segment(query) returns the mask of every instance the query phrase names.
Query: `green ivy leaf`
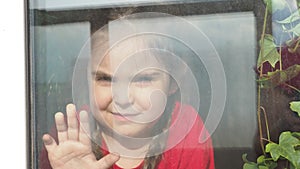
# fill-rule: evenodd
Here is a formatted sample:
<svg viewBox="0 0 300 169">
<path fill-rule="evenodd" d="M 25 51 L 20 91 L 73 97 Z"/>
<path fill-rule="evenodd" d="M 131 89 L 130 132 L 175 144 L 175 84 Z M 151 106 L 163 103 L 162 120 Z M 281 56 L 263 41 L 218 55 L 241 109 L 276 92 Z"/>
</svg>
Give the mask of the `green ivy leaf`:
<svg viewBox="0 0 300 169">
<path fill-rule="evenodd" d="M 263 155 L 259 156 L 257 159 L 257 163 L 248 161 L 247 158 L 247 154 L 244 154 L 243 153 L 242 158 L 245 163 L 243 166 L 244 169 L 275 169 L 277 167 L 277 163 L 273 161 L 273 159 L 271 158 L 267 158 Z"/>
<path fill-rule="evenodd" d="M 299 168 L 300 166 L 300 151 L 296 151 L 295 148 L 295 147 L 300 145 L 300 140 L 293 136 L 291 132 L 282 132 L 279 138 L 279 144 L 274 143 L 270 143 L 266 145 L 266 152 L 269 152 L 274 161 L 276 161 L 280 158 L 278 157 L 282 157 L 288 160 L 293 164 L 295 168 Z"/>
<path fill-rule="evenodd" d="M 257 160 L 257 164 L 261 164 L 265 162 L 265 157 L 266 156 L 262 155 L 258 157 Z"/>
<path fill-rule="evenodd" d="M 290 160 L 293 167 L 297 169 L 300 169 L 300 151 L 298 151 L 300 150 L 296 151 L 294 157 L 293 155 L 293 160 Z"/>
<path fill-rule="evenodd" d="M 243 165 L 243 169 L 259 169 L 255 163 L 246 163 Z"/>
<path fill-rule="evenodd" d="M 271 156 L 274 161 L 277 161 L 279 158 L 281 154 L 281 151 L 283 150 L 281 150 L 279 145 L 275 143 L 268 143 L 266 146 L 266 152 L 270 152 Z"/>
<path fill-rule="evenodd" d="M 242 155 L 242 160 L 246 163 L 243 165 L 243 169 L 259 169 L 256 163 L 252 162 L 250 162 L 247 158 L 247 154 L 246 153 Z"/>
<path fill-rule="evenodd" d="M 290 165 L 290 169 L 296 169 L 291 163 Z"/>
<path fill-rule="evenodd" d="M 293 132 L 292 135 L 293 136 L 299 139 L 300 141 L 300 132 Z"/>
<path fill-rule="evenodd" d="M 277 163 L 273 161 L 269 161 L 268 165 L 268 169 L 275 169 L 277 167 Z"/>
<path fill-rule="evenodd" d="M 300 152 L 298 151 L 297 150 L 297 155 L 295 157 L 296 161 L 294 162 L 296 163 L 295 166 L 296 167 L 300 168 Z"/>
<path fill-rule="evenodd" d="M 272 35 L 268 34 L 266 34 L 264 38 L 263 44 L 262 45 L 260 41 L 261 46 L 261 50 L 263 49 L 263 54 L 260 50 L 260 52 L 257 63 L 257 67 L 259 67 L 265 62 L 269 62 L 274 69 L 276 63 L 280 60 L 280 55 L 277 50 L 276 45 L 274 42 L 274 39 Z"/>
<path fill-rule="evenodd" d="M 294 102 L 290 102 L 290 109 L 293 111 L 298 113 L 298 116 L 300 116 L 300 101 L 292 101 Z"/>
<path fill-rule="evenodd" d="M 242 155 L 242 160 L 246 163 L 250 163 L 250 162 L 247 158 L 247 154 L 246 153 Z"/>
<path fill-rule="evenodd" d="M 266 166 L 260 166 L 257 168 L 262 169 L 270 169 Z"/>
</svg>

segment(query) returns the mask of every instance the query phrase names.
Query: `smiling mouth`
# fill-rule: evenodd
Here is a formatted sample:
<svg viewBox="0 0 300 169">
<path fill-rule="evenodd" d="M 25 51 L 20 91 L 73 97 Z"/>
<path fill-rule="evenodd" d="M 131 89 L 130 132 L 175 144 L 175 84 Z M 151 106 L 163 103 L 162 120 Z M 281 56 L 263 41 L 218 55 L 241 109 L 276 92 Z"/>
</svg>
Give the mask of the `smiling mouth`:
<svg viewBox="0 0 300 169">
<path fill-rule="evenodd" d="M 130 118 L 133 117 L 140 115 L 140 113 L 128 114 L 130 113 L 124 113 L 122 114 L 118 112 L 111 112 L 111 113 L 117 120 L 124 121 L 131 121 Z"/>
</svg>

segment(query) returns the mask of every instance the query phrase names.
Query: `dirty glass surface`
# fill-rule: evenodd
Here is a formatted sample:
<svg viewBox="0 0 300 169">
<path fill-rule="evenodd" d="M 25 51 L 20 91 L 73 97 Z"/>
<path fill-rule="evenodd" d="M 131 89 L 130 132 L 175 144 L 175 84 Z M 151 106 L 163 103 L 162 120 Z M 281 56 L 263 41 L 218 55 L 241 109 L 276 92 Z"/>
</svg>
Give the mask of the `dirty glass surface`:
<svg viewBox="0 0 300 169">
<path fill-rule="evenodd" d="M 28 12 L 29 18 L 29 46 L 30 54 L 28 58 L 30 62 L 30 108 L 30 146 L 29 159 L 31 168 L 43 168 L 41 155 L 44 148 L 42 138 L 45 133 L 51 133 L 55 125 L 54 116 L 56 112 L 66 112 L 66 105 L 73 102 L 78 109 L 89 107 L 87 111 L 96 112 L 93 107 L 95 88 L 91 87 L 94 82 L 89 80 L 90 74 L 89 70 L 95 62 L 91 56 L 93 52 L 93 34 L 100 29 L 108 29 L 108 46 L 118 51 L 118 42 L 122 47 L 122 42 L 132 34 L 150 37 L 151 32 L 162 37 L 161 42 L 166 42 L 164 48 L 157 47 L 156 41 L 144 51 L 151 49 L 144 57 L 145 61 L 153 55 L 158 56 L 165 55 L 171 58 L 158 60 L 160 66 L 153 66 L 151 60 L 145 62 L 146 67 L 154 67 L 172 75 L 178 85 L 181 104 L 188 104 L 193 106 L 198 113 L 193 119 L 199 115 L 203 121 L 204 125 L 211 137 L 213 147 L 215 168 L 222 169 L 242 168 L 243 164 L 242 155 L 247 153 L 249 159 L 255 160 L 257 148 L 259 150 L 257 120 L 257 72 L 258 44 L 263 23 L 264 4 L 252 1 L 234 0 L 194 0 L 188 1 L 176 0 L 150 1 L 146 0 L 134 1 L 117 0 L 113 1 L 58 1 L 30 0 Z M 144 41 L 136 44 L 131 41 L 124 52 L 116 52 L 112 51 L 109 55 L 116 57 L 131 50 L 130 46 L 140 53 L 139 47 Z M 121 69 L 120 76 L 116 71 L 116 81 L 113 76 L 111 81 L 117 84 L 118 78 L 122 79 L 129 68 Z M 187 72 L 185 82 L 180 83 L 182 73 Z M 113 87 L 111 92 L 116 95 L 120 93 L 116 86 L 116 92 Z M 135 83 L 137 79 L 133 77 L 127 84 Z M 170 67 L 161 65 L 166 59 Z M 144 62 L 137 62 L 139 66 L 143 67 Z M 127 55 L 136 57 L 134 52 Z M 138 118 L 132 120 L 136 122 L 140 122 Z M 122 91 L 130 91 L 129 87 Z M 176 60 L 177 56 L 183 60 Z M 109 62 L 114 63 L 113 58 Z M 139 72 L 145 70 L 139 68 Z M 157 99 L 162 102 L 167 101 Z M 156 154 L 164 153 L 160 151 Z"/>
</svg>

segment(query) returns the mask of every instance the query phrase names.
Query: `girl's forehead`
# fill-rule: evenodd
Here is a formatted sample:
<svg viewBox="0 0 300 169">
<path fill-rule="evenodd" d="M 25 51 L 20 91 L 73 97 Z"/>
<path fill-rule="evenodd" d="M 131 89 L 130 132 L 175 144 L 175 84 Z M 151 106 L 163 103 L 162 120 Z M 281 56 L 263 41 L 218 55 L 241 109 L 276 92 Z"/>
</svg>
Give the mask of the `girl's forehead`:
<svg viewBox="0 0 300 169">
<path fill-rule="evenodd" d="M 164 53 L 158 50 L 155 46 L 158 46 L 158 44 L 155 45 L 156 40 L 152 38 L 138 37 L 130 37 L 132 38 L 125 39 L 115 44 L 111 44 L 107 43 L 107 48 L 109 49 L 105 52 L 99 50 L 94 57 L 93 62 L 94 67 L 106 69 L 110 72 L 121 71 L 140 71 L 143 69 L 153 68 L 160 69 L 165 69 L 166 64 L 163 60 Z"/>
<path fill-rule="evenodd" d="M 94 68 L 104 70 L 111 73 L 116 72 L 122 72 L 127 74 L 131 72 L 134 73 L 134 72 L 138 72 L 149 69 L 156 69 L 165 71 L 165 68 L 160 59 L 158 58 L 162 57 L 150 51 L 144 50 L 142 51 L 135 51 L 135 53 L 121 52 L 121 51 L 113 53 L 113 54 L 110 53 L 106 55 L 101 59 L 99 59 L 98 62 L 93 62 Z"/>
</svg>

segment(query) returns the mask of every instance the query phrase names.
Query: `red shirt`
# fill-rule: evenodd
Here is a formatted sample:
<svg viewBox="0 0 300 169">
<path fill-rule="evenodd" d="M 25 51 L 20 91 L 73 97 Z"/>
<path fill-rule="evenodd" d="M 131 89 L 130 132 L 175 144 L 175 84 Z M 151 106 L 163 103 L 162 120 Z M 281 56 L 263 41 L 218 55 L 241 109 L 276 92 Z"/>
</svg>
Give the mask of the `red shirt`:
<svg viewBox="0 0 300 169">
<path fill-rule="evenodd" d="M 205 142 L 201 143 L 199 142 L 199 138 L 201 131 L 204 127 L 203 123 L 198 114 L 191 106 L 182 105 L 182 106 L 177 102 L 172 116 L 172 121 L 171 123 L 174 128 L 169 130 L 169 134 L 166 147 L 173 145 L 171 148 L 162 154 L 162 160 L 158 163 L 157 169 L 214 169 L 214 157 L 212 143 L 209 133 L 205 132 L 207 138 Z M 41 157 L 41 169 L 51 169 L 48 159 L 42 159 L 47 157 L 44 151 L 44 156 L 42 152 Z M 185 135 L 175 146 L 174 144 L 174 140 L 179 140 L 177 139 L 183 135 Z M 143 161 L 139 166 L 134 169 L 142 169 Z M 122 169 L 115 164 L 112 168 L 115 169 Z M 181 113 L 179 113 L 181 109 Z"/>
</svg>

